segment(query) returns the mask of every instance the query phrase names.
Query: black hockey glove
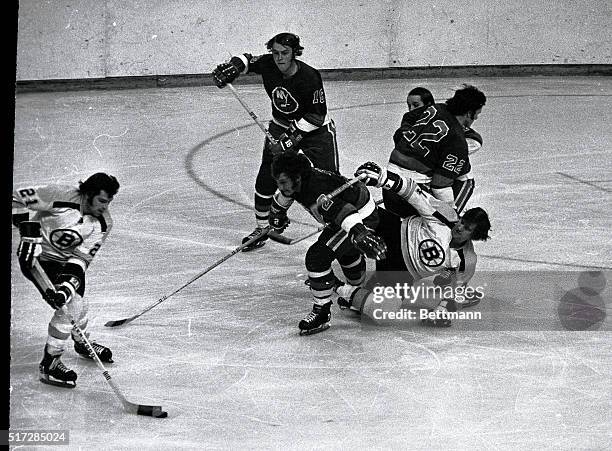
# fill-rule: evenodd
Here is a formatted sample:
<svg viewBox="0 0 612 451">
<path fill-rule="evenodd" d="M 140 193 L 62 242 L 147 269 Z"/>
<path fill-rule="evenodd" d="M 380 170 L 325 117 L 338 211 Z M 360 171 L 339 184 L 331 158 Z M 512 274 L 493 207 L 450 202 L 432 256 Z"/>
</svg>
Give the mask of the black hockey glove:
<svg viewBox="0 0 612 451">
<path fill-rule="evenodd" d="M 384 168 L 373 162 L 368 162 L 363 164 L 356 170 L 355 175 L 356 177 L 365 176 L 364 183 L 369 186 L 391 190 L 397 192 L 399 191 L 402 185 L 402 181 L 400 176 Z"/>
<path fill-rule="evenodd" d="M 270 208 L 269 213 L 269 218 L 268 220 L 271 227 L 274 231 L 278 233 L 282 233 L 286 229 L 290 223 L 290 221 L 287 215 L 287 210 L 281 207 L 274 201 Z"/>
<path fill-rule="evenodd" d="M 70 274 L 60 274 L 57 279 L 60 283 L 54 285 L 54 290 L 48 288 L 45 292 L 44 299 L 53 309 L 59 309 L 67 303 L 71 301 L 82 283 L 77 276 Z"/>
<path fill-rule="evenodd" d="M 301 132 L 293 122 L 292 122 L 288 130 L 279 137 L 277 142 L 270 145 L 270 149 L 273 155 L 277 155 L 286 151 L 297 151 L 298 146 L 299 142 L 304 138 Z"/>
<path fill-rule="evenodd" d="M 349 234 L 351 241 L 355 247 L 357 249 L 367 257 L 376 260 L 383 260 L 386 256 L 387 247 L 383 239 L 374 234 L 370 231 L 361 223 L 356 223 L 350 230 Z"/>
<path fill-rule="evenodd" d="M 36 259 L 42 252 L 42 238 L 40 232 L 40 223 L 33 221 L 22 221 L 19 226 L 21 238 L 17 253 L 21 267 L 32 268 L 35 257 Z"/>
<path fill-rule="evenodd" d="M 44 296 L 45 301 L 54 309 L 58 309 L 64 306 L 72 297 L 72 295 L 68 287 L 61 285 L 55 285 L 55 290 L 48 288 L 47 289 Z"/>
<path fill-rule="evenodd" d="M 240 58 L 236 57 L 232 57 L 229 62 L 225 62 L 220 64 L 214 69 L 212 73 L 213 79 L 217 87 L 221 88 L 225 87 L 227 83 L 232 83 L 245 68 L 245 64 Z"/>
</svg>

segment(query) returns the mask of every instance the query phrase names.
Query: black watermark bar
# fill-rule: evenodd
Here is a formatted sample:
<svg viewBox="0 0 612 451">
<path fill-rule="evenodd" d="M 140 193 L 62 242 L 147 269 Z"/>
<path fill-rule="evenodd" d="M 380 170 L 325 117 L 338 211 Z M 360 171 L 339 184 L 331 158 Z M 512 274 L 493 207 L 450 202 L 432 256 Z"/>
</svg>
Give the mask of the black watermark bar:
<svg viewBox="0 0 612 451">
<path fill-rule="evenodd" d="M 449 278 L 430 278 L 415 284 L 404 272 L 369 272 L 366 287 L 370 293 L 363 302 L 361 318 L 363 327 L 389 326 L 410 329 L 421 327 L 432 314 L 439 315 L 441 301 L 455 301 L 443 303 L 449 307 L 448 315 L 453 327 L 465 330 L 496 331 L 612 331 L 612 321 L 609 314 L 612 310 L 612 271 L 606 270 L 589 271 L 517 271 L 477 272 L 467 285 L 453 283 Z"/>
<path fill-rule="evenodd" d="M 0 430 L 0 444 L 14 447 L 21 446 L 32 446 L 69 445 L 69 431 L 67 430 L 27 429 L 12 429 L 8 430 Z"/>
</svg>

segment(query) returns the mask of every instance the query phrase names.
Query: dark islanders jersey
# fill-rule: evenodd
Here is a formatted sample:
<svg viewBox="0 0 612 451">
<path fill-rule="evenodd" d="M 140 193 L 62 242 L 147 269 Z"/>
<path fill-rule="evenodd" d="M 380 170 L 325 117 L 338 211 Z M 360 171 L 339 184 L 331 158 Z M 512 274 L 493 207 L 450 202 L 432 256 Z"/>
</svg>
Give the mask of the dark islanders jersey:
<svg viewBox="0 0 612 451">
<path fill-rule="evenodd" d="M 330 122 L 330 118 L 327 111 L 326 100 L 320 73 L 315 69 L 301 61 L 295 60 L 298 66 L 297 72 L 289 78 L 284 78 L 274 62 L 272 54 L 266 54 L 258 56 L 253 56 L 249 54 L 244 54 L 247 61 L 245 72 L 250 72 L 262 75 L 264 87 L 271 100 L 273 121 L 284 128 L 288 127 L 291 121 L 295 121 L 298 128 L 304 132 L 310 132 Z"/>
<path fill-rule="evenodd" d="M 365 184 L 358 182 L 346 189 L 336 196 L 328 201 L 323 201 L 325 196 L 346 183 L 348 179 L 335 173 L 313 168 L 310 177 L 302 182 L 303 184 L 299 193 L 293 198 L 284 197 L 280 191 L 275 192 L 274 199 L 281 207 L 286 209 L 290 207 L 294 200 L 304 207 L 319 223 L 325 224 L 333 228 L 341 228 L 347 232 L 356 224 L 360 222 L 367 226 L 372 227 L 376 225 L 373 221 L 378 221 L 375 204 Z"/>
<path fill-rule="evenodd" d="M 13 210 L 21 212 L 26 209 L 35 212 L 31 220 L 41 223 L 41 233 L 43 238 L 41 260 L 50 260 L 64 264 L 69 263 L 78 265 L 85 272 L 95 255 L 106 239 L 112 227 L 112 220 L 108 210 L 100 217 L 82 214 L 84 198 L 75 186 L 59 185 L 48 185 L 46 186 L 35 186 L 19 188 L 13 192 Z"/>
<path fill-rule="evenodd" d="M 430 183 L 434 174 L 438 174 L 448 179 L 453 180 L 459 176 L 470 172 L 470 164 L 468 154 L 468 148 L 463 127 L 452 114 L 448 112 L 445 104 L 436 104 L 428 107 L 422 107 L 405 114 L 402 120 L 400 127 L 394 134 L 394 149 L 391 154 L 389 162 L 389 169 L 422 184 Z"/>
</svg>

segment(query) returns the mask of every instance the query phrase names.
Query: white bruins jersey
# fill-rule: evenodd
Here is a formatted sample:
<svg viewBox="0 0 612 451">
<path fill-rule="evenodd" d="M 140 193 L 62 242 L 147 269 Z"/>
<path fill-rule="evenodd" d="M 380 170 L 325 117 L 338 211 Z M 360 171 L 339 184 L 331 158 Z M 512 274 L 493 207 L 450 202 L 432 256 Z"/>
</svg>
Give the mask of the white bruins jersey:
<svg viewBox="0 0 612 451">
<path fill-rule="evenodd" d="M 107 210 L 101 218 L 82 214 L 83 197 L 76 187 L 61 185 L 50 185 L 21 188 L 13 191 L 13 212 L 22 212 L 27 209 L 35 212 L 31 220 L 41 223 L 41 232 L 43 239 L 41 260 L 51 260 L 63 263 L 73 263 L 79 265 L 85 271 L 95 255 L 106 239 L 112 227 L 112 220 Z"/>
<path fill-rule="evenodd" d="M 402 219 L 401 232 L 401 242 L 404 261 L 409 271 L 416 281 L 446 271 L 454 272 L 458 284 L 464 285 L 470 280 L 474 273 L 476 264 L 476 255 L 470 239 L 460 248 L 451 248 L 450 243 L 452 238 L 451 231 L 453 225 L 458 219 L 457 212 L 450 206 L 417 188 L 407 200 L 418 210 L 421 216 L 413 216 Z"/>
</svg>

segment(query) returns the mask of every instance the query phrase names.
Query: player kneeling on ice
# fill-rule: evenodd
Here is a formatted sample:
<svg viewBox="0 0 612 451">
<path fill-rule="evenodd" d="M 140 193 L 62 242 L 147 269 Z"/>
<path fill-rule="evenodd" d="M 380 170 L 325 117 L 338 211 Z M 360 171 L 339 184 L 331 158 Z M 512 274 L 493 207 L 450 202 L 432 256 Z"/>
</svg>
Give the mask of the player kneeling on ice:
<svg viewBox="0 0 612 451">
<path fill-rule="evenodd" d="M 85 297 L 85 272 L 111 230 L 112 222 L 108 207 L 120 187 L 114 176 L 103 173 L 96 173 L 77 186 L 53 185 L 25 187 L 15 190 L 13 194 L 13 224 L 20 229 L 21 239 L 17 253 L 22 272 L 38 289 L 47 303 L 55 310 L 48 327 L 48 335 L 43 358 L 39 365 L 40 379 L 43 383 L 73 388 L 78 375 L 61 363 L 61 357 L 66 348 L 68 339 L 72 336 L 75 351 L 83 357 L 92 359 L 85 344 L 61 309 L 63 305 L 81 330 L 86 331 L 88 320 L 88 304 Z M 92 341 L 93 347 L 101 361 L 113 363 L 111 349 Z M 41 268 L 54 284 L 55 290 L 44 287 L 37 272 Z M 28 221 L 30 211 L 34 212 L 32 221 Z"/>
<path fill-rule="evenodd" d="M 376 262 L 376 277 L 384 284 L 384 277 L 394 271 L 406 272 L 413 283 L 434 275 L 434 283 L 441 286 L 450 286 L 454 289 L 443 291 L 457 293 L 464 291 L 455 288 L 465 287 L 474 274 L 477 258 L 471 241 L 486 240 L 491 226 L 487 213 L 481 208 L 468 209 L 460 219 L 451 206 L 425 192 L 410 178 L 402 176 L 381 167 L 375 163 L 369 162 L 359 167 L 354 175 L 364 177 L 367 185 L 391 191 L 408 201 L 420 214 L 402 218 L 382 208 L 378 208 L 379 216 L 379 223 L 375 231 L 387 244 L 386 257 Z M 339 305 L 361 312 L 372 293 L 366 289 L 347 286 L 337 288 Z M 441 301 L 430 317 L 424 320 L 425 324 L 438 327 L 447 327 L 451 325 L 450 315 L 445 313 L 457 311 L 457 303 L 453 297 Z M 463 306 L 475 305 L 480 299 L 466 301 Z"/>
<path fill-rule="evenodd" d="M 332 261 L 337 260 L 349 286 L 358 287 L 365 278 L 366 264 L 364 256 L 377 260 L 385 257 L 386 246 L 383 240 L 371 232 L 379 222 L 376 207 L 366 186 L 360 182 L 354 183 L 333 197 L 326 195 L 347 183 L 347 179 L 335 173 L 313 168 L 305 156 L 295 153 L 284 153 L 274 158 L 272 165 L 272 174 L 277 184 L 278 189 L 274 195 L 268 223 L 277 231 L 283 231 L 290 224 L 286 212 L 295 200 L 308 210 L 318 222 L 326 225 L 316 241 L 307 251 L 305 262 L 308 273 L 310 289 L 314 303 L 312 311 L 299 324 L 300 334 L 312 334 L 329 328 L 331 301 L 331 296 L 335 287 L 340 284 L 331 267 Z"/>
</svg>

